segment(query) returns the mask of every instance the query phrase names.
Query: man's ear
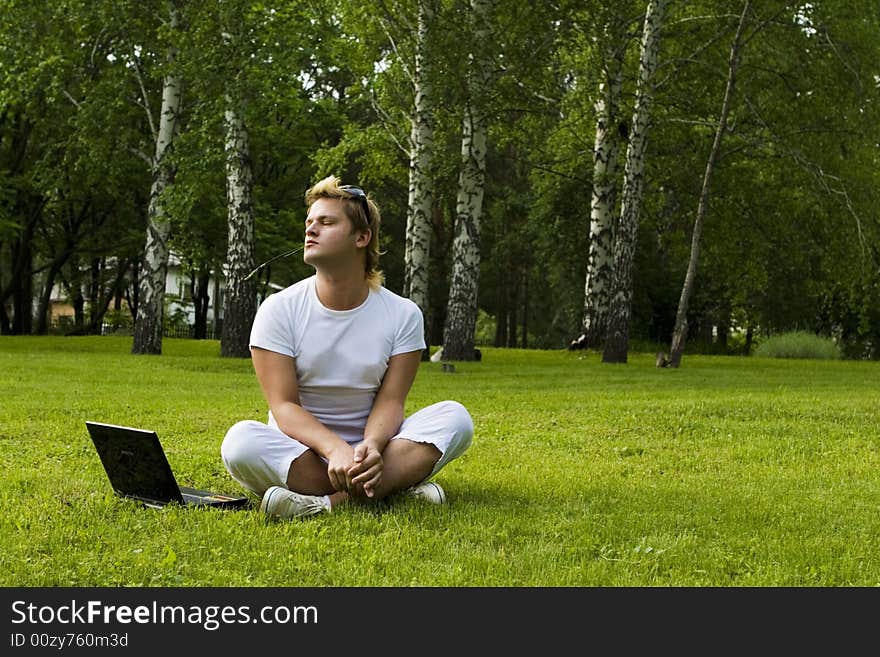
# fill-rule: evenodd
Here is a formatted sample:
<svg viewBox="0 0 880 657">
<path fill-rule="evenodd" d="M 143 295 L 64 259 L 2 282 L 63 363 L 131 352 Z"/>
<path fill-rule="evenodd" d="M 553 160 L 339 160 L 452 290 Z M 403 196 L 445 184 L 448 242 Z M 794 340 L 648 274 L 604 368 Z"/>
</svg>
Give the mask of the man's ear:
<svg viewBox="0 0 880 657">
<path fill-rule="evenodd" d="M 369 245 L 372 235 L 370 228 L 360 232 L 356 240 L 356 247 L 363 248 Z"/>
</svg>

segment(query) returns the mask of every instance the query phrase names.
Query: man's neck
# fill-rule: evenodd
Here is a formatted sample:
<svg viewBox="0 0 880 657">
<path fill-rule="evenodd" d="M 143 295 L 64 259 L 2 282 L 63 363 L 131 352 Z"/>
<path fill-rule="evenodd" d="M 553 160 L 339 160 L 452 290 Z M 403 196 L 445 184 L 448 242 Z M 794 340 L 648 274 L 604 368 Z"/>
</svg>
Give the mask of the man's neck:
<svg viewBox="0 0 880 657">
<path fill-rule="evenodd" d="M 369 295 L 369 286 L 364 276 L 363 269 L 334 272 L 317 271 L 316 292 L 322 305 L 331 310 L 351 310 L 361 305 Z"/>
</svg>

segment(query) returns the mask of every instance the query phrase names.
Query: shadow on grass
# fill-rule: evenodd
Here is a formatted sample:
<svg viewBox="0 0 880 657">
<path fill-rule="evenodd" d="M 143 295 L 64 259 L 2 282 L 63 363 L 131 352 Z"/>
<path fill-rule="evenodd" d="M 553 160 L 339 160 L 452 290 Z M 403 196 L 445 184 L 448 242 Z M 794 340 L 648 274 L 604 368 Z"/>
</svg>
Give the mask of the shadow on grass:
<svg viewBox="0 0 880 657">
<path fill-rule="evenodd" d="M 471 505 L 477 507 L 483 507 L 495 509 L 512 507 L 523 508 L 534 503 L 534 498 L 517 492 L 516 488 L 489 482 L 484 482 L 477 486 L 470 485 L 454 486 L 444 486 L 448 497 L 448 504 L 453 506 L 462 505 Z"/>
</svg>

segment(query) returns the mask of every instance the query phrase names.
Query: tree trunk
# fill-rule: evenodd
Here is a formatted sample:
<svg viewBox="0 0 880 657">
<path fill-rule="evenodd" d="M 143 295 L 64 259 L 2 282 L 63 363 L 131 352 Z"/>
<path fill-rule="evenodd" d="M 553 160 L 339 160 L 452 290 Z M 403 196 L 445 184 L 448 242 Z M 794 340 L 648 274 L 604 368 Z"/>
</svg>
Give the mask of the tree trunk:
<svg viewBox="0 0 880 657">
<path fill-rule="evenodd" d="M 497 295 L 496 320 L 494 344 L 495 347 L 503 347 L 507 344 L 508 326 L 508 305 L 509 295 L 508 291 L 509 281 L 509 265 L 506 265 L 499 270 L 499 282 Z"/>
<path fill-rule="evenodd" d="M 85 329 L 85 299 L 81 291 L 81 287 L 78 285 L 72 288 L 74 293 L 71 296 L 71 302 L 74 309 L 74 327 L 73 332 L 77 334 L 82 334 Z"/>
<path fill-rule="evenodd" d="M 33 248 L 34 236 L 43 216 L 44 199 L 21 192 L 16 195 L 14 215 L 28 217 L 20 232 L 9 242 L 10 282 L 0 290 L 0 303 L 4 304 L 11 297 L 12 317 L 7 317 L 8 329 L 3 322 L 5 333 L 16 334 L 27 334 L 31 332 L 33 324 Z"/>
<path fill-rule="evenodd" d="M 508 277 L 509 283 L 507 287 L 508 299 L 507 307 L 508 307 L 507 317 L 508 327 L 507 332 L 508 334 L 506 346 L 513 349 L 517 346 L 518 326 L 518 316 L 519 294 L 520 278 L 519 273 L 511 267 L 508 272 Z"/>
<path fill-rule="evenodd" d="M 0 335 L 5 335 L 11 333 L 11 323 L 9 315 L 7 311 L 6 299 L 8 298 L 8 294 L 6 292 L 6 286 L 3 281 L 4 268 L 0 265 Z M 0 254 L 2 254 L 6 245 L 0 240 Z"/>
<path fill-rule="evenodd" d="M 433 114 L 433 92 L 430 66 L 431 62 L 428 43 L 434 13 L 431 0 L 419 0 L 418 30 L 415 61 L 414 84 L 414 108 L 411 121 L 408 209 L 406 229 L 404 294 L 419 306 L 423 313 L 426 345 L 431 345 L 431 313 L 429 291 L 431 239 L 432 235 L 431 217 L 433 200 L 430 169 L 432 164 L 434 123 Z M 422 351 L 422 360 L 429 360 L 429 350 Z"/>
<path fill-rule="evenodd" d="M 81 243 L 81 229 L 86 220 L 90 215 L 92 204 L 91 197 L 88 197 L 76 213 L 68 205 L 68 213 L 63 225 L 64 240 L 60 249 L 54 253 L 49 265 L 45 282 L 36 314 L 36 322 L 35 333 L 42 335 L 48 333 L 51 310 L 51 294 L 59 273 Z"/>
<path fill-rule="evenodd" d="M 126 300 L 132 317 L 132 321 L 136 324 L 138 313 L 138 305 L 140 284 L 139 283 L 139 275 L 140 271 L 137 259 L 135 258 L 130 263 L 132 279 L 130 285 L 126 287 L 124 291 Z"/>
<path fill-rule="evenodd" d="M 29 237 L 19 243 L 16 255 L 18 276 L 13 278 L 12 301 L 13 312 L 12 325 L 12 333 L 18 335 L 25 335 L 31 333 L 33 322 L 33 311 L 32 307 L 33 295 L 33 264 L 32 241 Z"/>
<path fill-rule="evenodd" d="M 4 300 L 0 299 L 0 335 L 6 335 L 11 333 L 11 321 L 8 313 L 6 309 L 6 304 Z"/>
<path fill-rule="evenodd" d="M 125 275 L 128 268 L 127 262 L 123 265 L 117 265 L 113 281 L 110 287 L 105 290 L 103 282 L 101 282 L 97 290 L 97 294 L 95 299 L 90 307 L 90 332 L 93 334 L 102 334 L 102 329 L 103 321 L 111 302 L 116 299 L 125 285 Z M 106 265 L 102 262 L 102 268 Z"/>
<path fill-rule="evenodd" d="M 728 319 L 726 317 L 719 319 L 719 323 L 717 326 L 717 333 L 716 344 L 720 353 L 726 353 L 727 351 L 730 328 Z"/>
<path fill-rule="evenodd" d="M 51 263 L 48 269 L 42 292 L 40 297 L 36 314 L 36 326 L 33 333 L 40 335 L 44 335 L 48 333 L 51 311 L 50 307 L 51 301 L 51 294 L 54 287 L 57 276 L 67 258 L 56 257 Z"/>
<path fill-rule="evenodd" d="M 172 182 L 174 172 L 169 158 L 180 114 L 182 87 L 182 79 L 173 70 L 164 77 L 160 119 L 153 162 L 153 179 L 148 207 L 148 222 L 144 252 L 142 257 L 139 276 L 138 308 L 134 331 L 132 354 L 161 354 L 162 345 L 165 286 L 169 252 L 168 240 L 170 233 L 170 224 L 162 197 L 166 189 Z M 170 4 L 170 28 L 175 31 L 179 26 L 179 15 L 175 6 Z M 168 54 L 169 64 L 173 66 L 177 53 L 176 48 L 170 47 Z"/>
<path fill-rule="evenodd" d="M 126 272 L 129 267 L 128 261 L 120 257 L 117 261 L 117 275 L 121 273 L 121 277 L 123 284 L 118 286 L 115 291 L 113 301 L 113 307 L 114 311 L 120 311 L 122 307 L 122 301 L 125 295 L 125 289 L 126 285 L 125 280 L 125 276 Z"/>
<path fill-rule="evenodd" d="M 743 350 L 743 355 L 747 356 L 751 356 L 754 339 L 754 329 L 750 322 L 747 327 L 745 342 Z"/>
<path fill-rule="evenodd" d="M 90 264 L 88 294 L 89 318 L 89 325 L 94 329 L 98 324 L 98 315 L 104 313 L 100 313 L 100 306 L 102 301 L 101 294 L 103 286 L 102 281 L 102 274 L 104 267 L 104 263 L 103 258 L 93 258 Z"/>
<path fill-rule="evenodd" d="M 194 320 L 193 335 L 194 339 L 205 339 L 207 336 L 207 315 L 210 301 L 208 288 L 210 280 L 210 268 L 204 263 L 200 268 L 198 272 L 192 272 L 190 282 L 191 294 L 194 305 Z"/>
<path fill-rule="evenodd" d="M 650 0 L 647 7 L 644 25 L 634 111 L 626 155 L 620 222 L 615 235 L 613 253 L 614 265 L 607 331 L 602 360 L 607 363 L 627 363 L 632 297 L 632 269 L 638 235 L 639 219 L 644 187 L 643 175 L 648 132 L 650 127 L 653 78 L 659 59 L 660 32 L 664 17 L 666 0 Z"/>
<path fill-rule="evenodd" d="M 212 312 L 212 339 L 217 339 L 221 332 L 222 328 L 222 321 L 220 315 L 222 308 L 221 299 L 220 272 L 215 269 L 214 276 L 213 300 L 211 304 Z"/>
<path fill-rule="evenodd" d="M 522 318 L 522 330 L 521 347 L 524 349 L 528 348 L 528 314 L 529 302 L 528 285 L 529 273 L 527 270 L 523 275 L 523 295 Z"/>
<path fill-rule="evenodd" d="M 32 326 L 32 302 L 33 278 L 32 263 L 33 241 L 36 230 L 43 218 L 42 211 L 46 201 L 38 195 L 20 188 L 16 190 L 11 214 L 15 217 L 26 217 L 24 224 L 17 232 L 12 234 L 8 243 L 10 281 L 0 286 L 0 305 L 2 309 L 0 320 L 0 334 L 13 334 L 30 333 Z M 13 112 L 9 118 L 10 130 L 8 134 L 10 158 L 3 163 L 4 177 L 10 180 L 24 172 L 34 123 L 20 112 Z M 7 309 L 7 301 L 11 298 L 11 316 Z"/>
<path fill-rule="evenodd" d="M 617 47 L 605 58 L 607 68 L 605 80 L 600 84 L 600 92 L 595 105 L 597 119 L 594 149 L 593 182 L 590 223 L 588 263 L 586 276 L 582 330 L 584 347 L 595 348 L 601 346 L 605 333 L 607 320 L 613 261 L 612 256 L 616 194 L 616 182 L 620 135 L 618 108 L 623 66 L 624 49 Z"/>
<path fill-rule="evenodd" d="M 475 27 L 473 35 L 476 47 L 469 78 L 469 100 L 464 110 L 462 137 L 462 167 L 460 173 L 456 209 L 455 237 L 453 241 L 452 272 L 444 333 L 443 353 L 446 360 L 475 360 L 474 346 L 478 298 L 478 284 L 480 269 L 480 223 L 483 203 L 487 141 L 486 92 L 489 82 L 491 61 L 488 47 L 490 0 L 470 0 Z"/>
<path fill-rule="evenodd" d="M 741 39 L 751 0 L 746 0 L 730 50 L 728 74 L 719 120 L 705 170 L 692 236 L 691 251 L 687 270 L 679 302 L 670 350 L 669 367 L 679 368 L 687 337 L 687 315 L 690 299 L 694 286 L 696 273 L 701 247 L 701 236 L 708 204 L 710 187 L 716 161 L 719 155 L 723 136 L 727 129 L 727 120 L 734 89 Z"/>
<path fill-rule="evenodd" d="M 246 358 L 250 356 L 249 343 L 250 331 L 256 311 L 256 281 L 245 279 L 254 266 L 254 213 L 252 196 L 253 180 L 248 133 L 244 121 L 242 108 L 230 92 L 227 96 L 227 108 L 225 113 L 226 131 L 225 145 L 228 217 L 227 222 L 227 246 L 225 270 L 224 318 L 221 339 L 221 356 Z"/>
</svg>

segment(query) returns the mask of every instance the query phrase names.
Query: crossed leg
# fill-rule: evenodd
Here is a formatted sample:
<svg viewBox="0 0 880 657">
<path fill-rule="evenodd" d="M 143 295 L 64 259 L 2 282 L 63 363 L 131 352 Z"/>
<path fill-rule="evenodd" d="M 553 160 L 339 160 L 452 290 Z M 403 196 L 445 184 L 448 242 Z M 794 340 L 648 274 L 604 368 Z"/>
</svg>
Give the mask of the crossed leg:
<svg viewBox="0 0 880 657">
<path fill-rule="evenodd" d="M 381 482 L 375 488 L 372 500 L 378 500 L 419 483 L 428 477 L 441 456 L 440 450 L 434 444 L 417 442 L 405 439 L 396 439 L 389 442 L 383 453 L 383 470 Z M 327 465 L 313 450 L 308 450 L 292 462 L 286 480 L 288 489 L 302 494 L 313 495 L 328 495 L 332 506 L 337 506 L 349 500 L 349 493 L 335 490 L 331 484 L 327 472 Z M 358 498 L 367 499 L 362 495 L 357 495 Z"/>
</svg>

